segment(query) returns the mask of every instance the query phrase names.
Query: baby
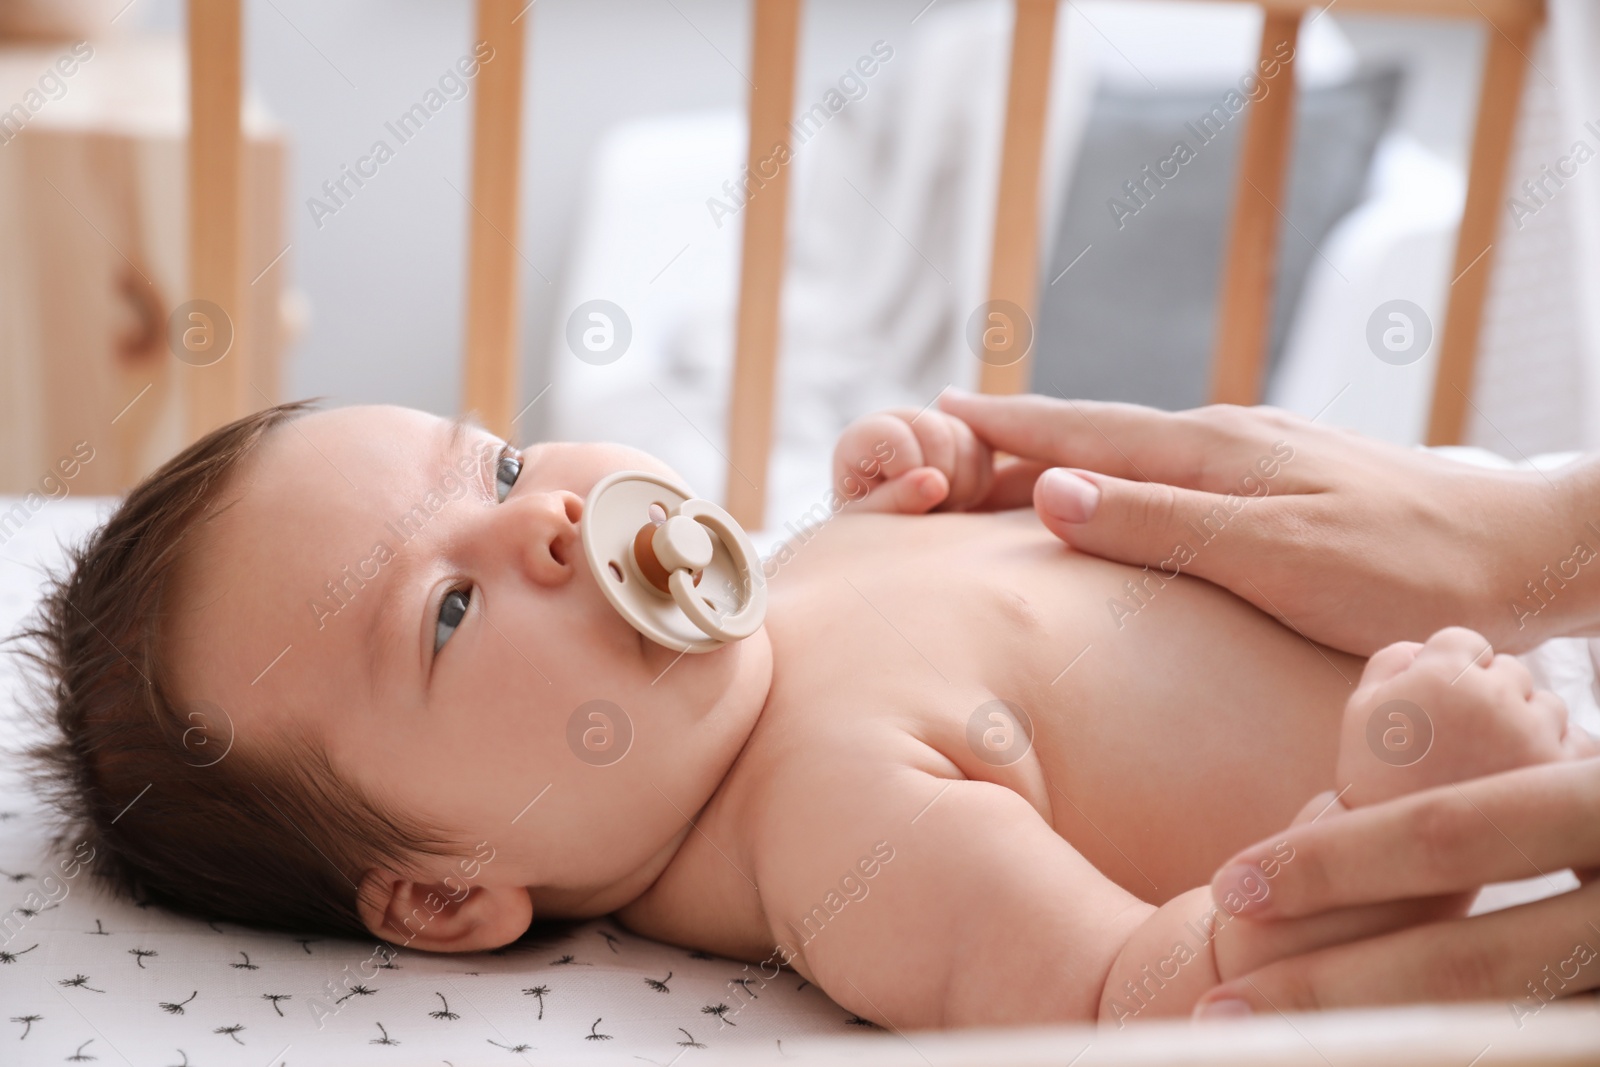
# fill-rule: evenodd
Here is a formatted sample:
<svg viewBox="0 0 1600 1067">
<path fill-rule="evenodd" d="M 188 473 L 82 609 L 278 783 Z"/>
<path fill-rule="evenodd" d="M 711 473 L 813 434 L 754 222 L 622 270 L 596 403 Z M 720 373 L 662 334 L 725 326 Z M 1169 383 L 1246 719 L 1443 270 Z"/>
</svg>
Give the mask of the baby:
<svg viewBox="0 0 1600 1067">
<path fill-rule="evenodd" d="M 683 655 L 645 640 L 607 603 L 578 537 L 588 490 L 617 469 L 672 473 L 652 457 L 614 444 L 543 443 L 518 451 L 472 425 L 387 406 L 312 413 L 290 404 L 250 416 L 203 439 L 144 482 L 73 559 L 28 635 L 46 675 L 54 739 L 38 751 L 57 797 L 114 882 L 174 908 L 255 925 L 365 935 L 432 952 L 484 951 L 517 940 L 535 919 L 615 915 L 637 933 L 759 964 L 758 984 L 787 964 L 856 1013 L 896 1029 L 1186 1014 L 1208 988 L 1273 959 L 1461 908 L 1457 900 L 1293 929 L 1231 921 L 1228 903 L 1261 898 L 1292 849 L 1223 876 L 1219 909 L 1207 883 L 1230 854 L 1290 824 L 1432 785 L 1595 750 L 1552 694 L 1533 691 L 1526 670 L 1465 629 L 1385 648 L 1364 665 L 1180 570 L 1227 528 L 1222 510 L 1161 570 L 1137 569 L 1068 551 L 1027 511 L 977 510 L 1027 495 L 1026 472 L 1001 465 L 964 424 L 935 410 L 869 416 L 845 432 L 835 457 L 844 514 L 770 559 L 767 623 L 751 637 L 705 654 Z M 1245 507 L 1297 454 L 1292 422 L 1281 443 L 1240 476 Z"/>
</svg>

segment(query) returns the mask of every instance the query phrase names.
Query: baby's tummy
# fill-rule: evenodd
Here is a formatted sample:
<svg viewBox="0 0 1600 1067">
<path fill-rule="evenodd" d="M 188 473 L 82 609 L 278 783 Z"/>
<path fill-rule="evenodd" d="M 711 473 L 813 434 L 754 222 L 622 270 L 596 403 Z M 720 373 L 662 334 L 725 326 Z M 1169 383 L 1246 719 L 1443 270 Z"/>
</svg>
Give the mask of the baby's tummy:
<svg viewBox="0 0 1600 1067">
<path fill-rule="evenodd" d="M 1199 579 L 1176 578 L 1075 556 L 1059 565 L 1072 590 L 1073 646 L 1056 650 L 1066 671 L 1038 691 L 1037 749 L 1049 784 L 1055 828 L 1102 871 L 1140 898 L 1159 902 L 1207 881 L 1232 852 L 1283 828 L 1310 796 L 1332 786 L 1342 708 L 1360 674 L 1362 660 L 1316 646 L 1242 600 Z"/>
<path fill-rule="evenodd" d="M 807 617 L 803 639 L 780 643 L 780 674 L 840 678 L 841 666 L 870 648 L 871 673 L 883 689 L 928 714 L 929 741 L 966 773 L 1015 788 L 1052 819 L 1056 830 L 1113 880 L 1146 900 L 1164 900 L 1204 882 L 1233 851 L 1284 827 L 1308 798 L 1331 786 L 1342 705 L 1359 677 L 1361 660 L 1317 647 L 1244 601 L 1200 579 L 1172 578 L 1069 551 L 1028 513 L 915 517 L 865 516 L 830 525 L 773 584 L 773 615 Z M 1035 732 L 1029 757 L 1007 767 L 974 755 L 971 720 L 994 698 L 1011 702 L 1025 712 Z"/>
</svg>

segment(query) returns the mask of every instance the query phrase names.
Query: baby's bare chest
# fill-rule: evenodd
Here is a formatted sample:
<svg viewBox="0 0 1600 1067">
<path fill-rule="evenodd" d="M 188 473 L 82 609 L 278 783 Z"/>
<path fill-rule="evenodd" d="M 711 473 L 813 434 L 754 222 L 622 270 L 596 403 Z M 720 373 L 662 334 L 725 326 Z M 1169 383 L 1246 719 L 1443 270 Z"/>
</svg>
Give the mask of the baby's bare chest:
<svg viewBox="0 0 1600 1067">
<path fill-rule="evenodd" d="M 796 550 L 773 578 L 769 623 L 775 661 L 772 693 L 746 754 L 761 780 L 791 783 L 783 803 L 802 809 L 806 790 L 860 788 L 847 774 L 869 778 L 910 767 L 944 777 L 990 781 L 1014 790 L 1097 866 L 1134 892 L 1158 896 L 1151 883 L 1191 885 L 1217 853 L 1283 822 L 1331 770 L 1331 742 L 1345 686 L 1327 656 L 1246 603 L 1203 581 L 1124 566 L 1068 551 L 1027 516 L 859 517 L 835 524 Z"/>
<path fill-rule="evenodd" d="M 1046 669 L 1064 647 L 1099 623 L 1099 605 L 1123 577 L 1120 565 L 1072 553 L 1050 535 L 1030 512 L 979 515 L 859 516 L 835 521 L 810 539 L 785 546 L 769 561 L 771 606 L 767 622 L 778 665 L 812 673 L 871 664 L 903 688 L 930 681 L 948 686 L 985 676 L 1025 677 Z"/>
<path fill-rule="evenodd" d="M 774 679 L 768 704 L 747 752 L 751 763 L 813 761 L 822 777 L 846 755 L 869 754 L 888 773 L 909 761 L 944 776 L 991 780 L 1018 791 L 1048 818 L 1048 779 L 1070 742 L 1070 721 L 1092 704 L 1078 678 L 1060 684 L 1089 644 L 1124 568 L 1069 552 L 1028 514 L 1015 516 L 860 517 L 839 523 L 776 558 L 767 628 L 774 648 Z"/>
</svg>

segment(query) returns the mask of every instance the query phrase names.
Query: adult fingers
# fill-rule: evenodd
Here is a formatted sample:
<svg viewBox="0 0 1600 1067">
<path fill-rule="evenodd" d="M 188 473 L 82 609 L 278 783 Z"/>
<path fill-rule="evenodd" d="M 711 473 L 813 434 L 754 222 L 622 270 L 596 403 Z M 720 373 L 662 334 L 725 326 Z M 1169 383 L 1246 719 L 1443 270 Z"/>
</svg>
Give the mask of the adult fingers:
<svg viewBox="0 0 1600 1067">
<path fill-rule="evenodd" d="M 1261 564 L 1254 522 L 1271 501 L 1240 497 L 1226 497 L 1156 482 L 1128 481 L 1087 471 L 1055 468 L 1043 472 L 1034 486 L 1034 506 L 1045 526 L 1074 548 L 1119 562 L 1183 570 L 1235 589 L 1245 566 Z"/>
<path fill-rule="evenodd" d="M 1413 1002 L 1505 998 L 1519 1019 L 1538 1012 L 1549 998 L 1600 987 L 1600 967 L 1591 966 L 1595 931 L 1591 918 L 1600 908 L 1600 882 L 1522 906 L 1470 918 L 1434 923 L 1285 959 L 1212 989 L 1198 1004 L 1194 1013 L 1200 1017 L 1315 1010 Z"/>
<path fill-rule="evenodd" d="M 1378 651 L 1368 660 L 1361 679 L 1361 686 L 1370 688 L 1386 682 L 1402 673 L 1413 664 L 1423 645 L 1413 641 L 1401 641 L 1386 646 Z"/>
<path fill-rule="evenodd" d="M 1491 882 L 1519 880 L 1565 869 L 1600 867 L 1600 757 L 1537 765 L 1420 792 L 1285 831 L 1236 855 L 1212 880 L 1213 896 L 1219 902 L 1241 895 L 1241 885 L 1268 861 L 1281 865 L 1266 899 L 1246 901 L 1240 912 L 1258 918 L 1296 917 L 1362 904 L 1463 891 Z M 1285 844 L 1293 859 L 1282 859 Z"/>
<path fill-rule="evenodd" d="M 1026 459 L 1099 471 L 1119 478 L 1161 482 L 1212 492 L 1237 492 L 1247 476 L 1277 478 L 1274 491 L 1293 491 L 1302 484 L 1301 463 L 1284 438 L 1325 431 L 1274 409 L 1221 406 L 1174 413 L 1123 403 L 1056 399 L 1034 395 L 986 396 L 948 389 L 938 398 L 941 409 L 963 420 L 990 446 Z"/>
<path fill-rule="evenodd" d="M 1475 893 L 1460 893 L 1441 897 L 1421 898 L 1332 911 L 1299 919 L 1272 921 L 1232 920 L 1227 937 L 1217 942 L 1217 959 L 1221 973 L 1235 977 L 1252 972 L 1278 960 L 1301 955 L 1332 946 L 1370 938 L 1409 927 L 1464 915 Z"/>
<path fill-rule="evenodd" d="M 986 495 L 973 506 L 973 510 L 995 511 L 1032 506 L 1035 485 L 1039 477 L 1050 465 L 1037 461 L 1008 457 L 994 462 L 993 480 Z"/>
</svg>

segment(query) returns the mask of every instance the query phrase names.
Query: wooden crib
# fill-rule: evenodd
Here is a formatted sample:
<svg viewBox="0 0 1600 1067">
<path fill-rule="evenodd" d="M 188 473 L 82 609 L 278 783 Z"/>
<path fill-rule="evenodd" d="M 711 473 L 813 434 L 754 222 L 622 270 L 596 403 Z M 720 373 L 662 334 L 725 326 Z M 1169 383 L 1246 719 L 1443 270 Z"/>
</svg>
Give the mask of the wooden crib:
<svg viewBox="0 0 1600 1067">
<path fill-rule="evenodd" d="M 498 61 L 483 68 L 476 85 L 466 310 L 463 403 L 493 431 L 507 435 L 518 400 L 518 215 L 525 36 L 533 5 L 526 0 L 477 0 L 477 38 L 493 46 Z M 1473 19 L 1488 25 L 1488 45 L 1473 141 L 1466 203 L 1457 241 L 1427 434 L 1428 444 L 1457 444 L 1463 431 L 1509 151 L 1533 33 L 1544 19 L 1544 0 L 1334 0 L 1343 12 Z M 191 297 L 235 309 L 243 303 L 241 0 L 196 0 L 188 5 L 191 108 L 189 241 Z M 1242 150 L 1221 285 L 1210 391 L 1214 403 L 1253 404 L 1261 397 L 1283 197 L 1292 139 L 1294 68 L 1290 62 L 1279 76 L 1291 91 L 1269 93 L 1253 104 Z M 729 427 L 727 505 L 741 523 L 761 526 L 773 424 L 789 170 L 781 167 L 745 212 Z M 1040 177 L 1058 0 L 1016 0 L 988 295 L 1031 313 L 1037 292 Z M 801 0 L 755 0 L 747 161 L 752 169 L 790 138 Z M 265 402 L 247 388 L 250 353 L 240 348 L 208 368 L 188 368 L 188 432 L 192 438 Z M 1325 5 L 1318 0 L 1258 0 L 1265 11 L 1259 55 L 1269 57 Z M 1008 365 L 984 362 L 979 384 L 987 392 L 1021 392 L 1030 380 L 1027 355 Z"/>
<path fill-rule="evenodd" d="M 1505 1005 L 1403 1009 L 1335 1016 L 1259 1019 L 1200 1030 L 1163 1026 L 1112 1036 L 1082 1026 L 958 1035 L 919 1034 L 900 1043 L 840 1043 L 835 1062 L 930 1064 L 1069 1062 L 1323 1064 L 1388 1062 L 1421 1065 L 1600 1063 L 1600 1014 L 1591 1002 L 1552 1007 L 1522 1033 Z M 518 397 L 518 210 L 525 33 L 534 11 L 531 0 L 477 0 L 477 37 L 495 48 L 496 62 L 483 67 L 476 84 L 462 405 L 497 433 L 509 434 Z M 1490 28 L 1463 214 L 1427 434 L 1430 444 L 1455 443 L 1463 429 L 1509 151 L 1532 36 L 1545 16 L 1543 0 L 1334 0 L 1341 12 L 1481 20 Z M 190 0 L 188 17 L 191 91 L 190 190 L 190 295 L 227 309 L 242 306 L 241 0 Z M 1220 291 L 1211 394 L 1216 402 L 1251 404 L 1261 395 L 1293 111 L 1293 92 L 1273 92 L 1254 104 L 1244 141 Z M 761 525 L 772 436 L 789 172 L 782 167 L 745 209 L 728 447 L 729 476 L 727 506 L 747 526 Z M 1017 0 L 988 292 L 1031 313 L 1037 290 L 1040 176 L 1058 0 Z M 748 154 L 752 169 L 790 136 L 801 0 L 755 0 Z M 185 368 L 191 438 L 266 402 L 248 391 L 248 350 L 211 365 Z M 1325 5 L 1315 0 L 1257 0 L 1266 9 L 1259 54 L 1269 57 Z M 1006 366 L 983 364 L 979 387 L 988 392 L 1020 392 L 1030 380 L 1027 356 Z M 1293 63 L 1280 74 L 1293 87 Z"/>
</svg>

